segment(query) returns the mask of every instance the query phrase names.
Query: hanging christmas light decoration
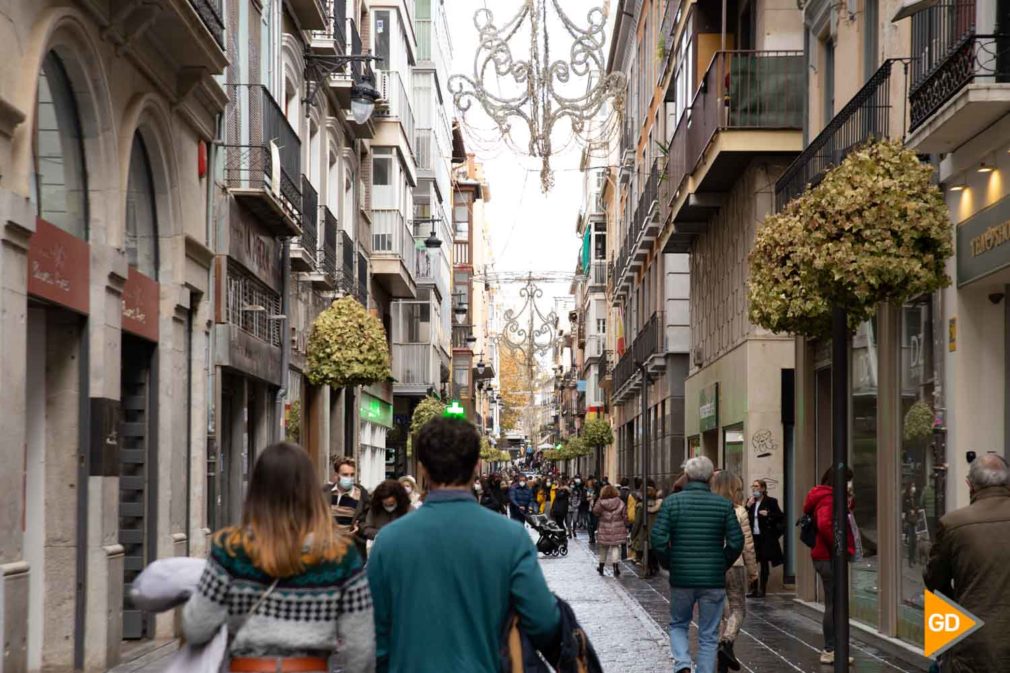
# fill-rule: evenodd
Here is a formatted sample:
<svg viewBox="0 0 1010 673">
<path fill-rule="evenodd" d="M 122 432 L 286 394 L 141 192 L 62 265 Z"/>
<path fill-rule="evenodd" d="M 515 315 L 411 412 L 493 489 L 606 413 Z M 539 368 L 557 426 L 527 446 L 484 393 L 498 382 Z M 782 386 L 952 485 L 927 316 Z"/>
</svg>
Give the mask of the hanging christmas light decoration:
<svg viewBox="0 0 1010 673">
<path fill-rule="evenodd" d="M 553 186 L 554 178 L 550 163 L 553 152 L 552 134 L 558 122 L 567 119 L 575 136 L 585 141 L 587 132 L 604 128 L 606 124 L 598 125 L 604 105 L 609 104 L 618 121 L 623 111 L 627 81 L 623 72 L 606 73 L 605 35 L 611 0 L 588 11 L 586 27 L 581 27 L 562 10 L 559 0 L 524 0 L 520 10 L 502 26 L 497 25 L 491 10 L 482 7 L 474 13 L 474 24 L 481 37 L 474 59 L 473 73 L 469 75 L 454 74 L 447 83 L 455 105 L 464 118 L 475 101 L 492 120 L 505 139 L 511 141 L 512 121 L 517 118 L 529 131 L 528 154 L 542 159 L 541 182 L 544 193 Z M 552 29 L 559 23 L 572 40 L 566 60 L 552 60 L 550 35 L 547 27 L 550 16 Z M 522 43 L 522 29 L 528 25 L 528 42 L 529 58 L 513 56 L 512 42 Z"/>
</svg>

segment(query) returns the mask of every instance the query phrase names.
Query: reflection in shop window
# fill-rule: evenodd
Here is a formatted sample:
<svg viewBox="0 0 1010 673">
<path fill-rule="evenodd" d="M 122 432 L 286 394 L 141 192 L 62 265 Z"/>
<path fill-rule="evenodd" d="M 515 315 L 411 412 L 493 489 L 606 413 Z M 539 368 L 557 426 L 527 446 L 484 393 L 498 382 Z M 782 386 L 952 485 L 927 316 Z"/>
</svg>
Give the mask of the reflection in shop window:
<svg viewBox="0 0 1010 673">
<path fill-rule="evenodd" d="M 45 58 L 39 75 L 33 152 L 34 174 L 31 197 L 37 208 L 38 217 L 81 239 L 87 239 L 87 186 L 81 130 L 75 98 L 65 69 L 59 57 L 51 51 Z"/>
<path fill-rule="evenodd" d="M 877 319 L 873 319 L 859 326 L 852 340 L 851 370 L 852 384 L 852 450 L 851 463 L 854 475 L 850 489 L 854 503 L 853 512 L 860 531 L 863 557 L 852 564 L 850 594 L 851 616 L 860 621 L 876 626 L 878 622 L 879 582 L 878 530 L 877 521 L 877 432 L 878 364 Z"/>
<path fill-rule="evenodd" d="M 936 457 L 934 397 L 935 386 L 933 313 L 931 297 L 925 297 L 904 305 L 901 310 L 901 342 L 900 377 L 902 429 L 901 436 L 901 487 L 899 507 L 900 563 L 900 600 L 898 618 L 898 636 L 921 645 L 923 641 L 923 571 L 939 517 L 943 514 L 943 496 L 944 484 L 943 457 Z"/>
<path fill-rule="evenodd" d="M 724 436 L 723 447 L 724 457 L 722 467 L 732 472 L 743 479 L 744 424 L 737 424 L 724 429 Z"/>
</svg>

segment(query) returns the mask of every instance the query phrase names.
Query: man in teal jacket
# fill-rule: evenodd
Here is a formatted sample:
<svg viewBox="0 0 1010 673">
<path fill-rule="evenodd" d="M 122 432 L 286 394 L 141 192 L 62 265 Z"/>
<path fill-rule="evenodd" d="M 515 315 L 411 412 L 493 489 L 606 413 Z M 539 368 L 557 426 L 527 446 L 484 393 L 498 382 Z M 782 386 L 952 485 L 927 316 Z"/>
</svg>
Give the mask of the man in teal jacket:
<svg viewBox="0 0 1010 673">
<path fill-rule="evenodd" d="M 709 484 L 715 468 L 709 458 L 701 456 L 686 461 L 685 470 L 688 481 L 683 490 L 666 498 L 651 531 L 652 553 L 657 554 L 660 563 L 670 571 L 671 597 L 671 620 L 670 635 L 674 661 L 674 671 L 690 673 L 692 667 L 689 646 L 689 632 L 694 606 L 698 604 L 698 652 L 696 673 L 715 673 L 719 626 L 725 600 L 725 574 L 742 552 L 744 543 L 743 534 L 732 505 L 728 500 L 711 492 Z"/>
<path fill-rule="evenodd" d="M 474 673 L 499 673 L 498 653 L 501 632 L 510 608 L 520 617 L 520 626 L 539 648 L 551 647 L 559 636 L 560 612 L 538 564 L 537 551 L 524 527 L 478 505 L 470 490 L 480 452 L 480 438 L 473 425 L 461 420 L 440 418 L 427 423 L 420 432 L 417 445 L 418 458 L 430 489 L 422 507 L 383 528 L 373 544 L 366 571 L 373 596 L 378 673 L 445 673 L 451 671 Z"/>
</svg>

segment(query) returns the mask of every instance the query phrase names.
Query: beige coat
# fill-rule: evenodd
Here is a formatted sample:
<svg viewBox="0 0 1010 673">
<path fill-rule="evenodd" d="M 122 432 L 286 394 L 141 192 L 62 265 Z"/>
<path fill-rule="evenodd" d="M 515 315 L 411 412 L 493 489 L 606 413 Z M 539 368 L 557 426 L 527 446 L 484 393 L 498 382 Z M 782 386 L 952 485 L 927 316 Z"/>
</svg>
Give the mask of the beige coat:
<svg viewBox="0 0 1010 673">
<path fill-rule="evenodd" d="M 742 506 L 735 506 L 734 509 L 744 535 L 744 547 L 743 552 L 737 559 L 733 566 L 746 566 L 748 577 L 757 577 L 759 572 L 756 557 L 754 543 L 749 523 L 747 509 Z"/>
</svg>

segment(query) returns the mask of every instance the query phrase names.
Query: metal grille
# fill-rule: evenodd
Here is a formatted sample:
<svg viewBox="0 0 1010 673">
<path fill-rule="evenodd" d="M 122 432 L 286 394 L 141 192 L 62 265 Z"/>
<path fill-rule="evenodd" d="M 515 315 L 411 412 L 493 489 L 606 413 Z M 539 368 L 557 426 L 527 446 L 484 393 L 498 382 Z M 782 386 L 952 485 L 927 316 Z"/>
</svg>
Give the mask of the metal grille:
<svg viewBox="0 0 1010 673">
<path fill-rule="evenodd" d="M 356 296 L 363 305 L 367 306 L 368 264 L 367 258 L 359 252 L 358 255 L 358 286 Z"/>
<path fill-rule="evenodd" d="M 299 239 L 301 247 L 315 259 L 318 245 L 318 194 L 306 176 L 303 175 L 301 192 L 302 204 L 302 233 Z"/>
<path fill-rule="evenodd" d="M 226 311 L 227 321 L 259 339 L 277 347 L 281 346 L 280 320 L 270 318 L 281 313 L 281 302 L 279 294 L 230 259 L 227 268 L 227 296 Z"/>
<path fill-rule="evenodd" d="M 224 34 L 225 27 L 221 13 L 221 0 L 190 0 L 191 5 L 200 17 L 202 21 L 220 47 L 225 49 Z"/>
<path fill-rule="evenodd" d="M 324 214 L 323 245 L 323 251 L 321 267 L 325 274 L 333 275 L 336 273 L 337 241 L 338 221 L 329 208 L 324 206 L 322 210 Z"/>
</svg>

